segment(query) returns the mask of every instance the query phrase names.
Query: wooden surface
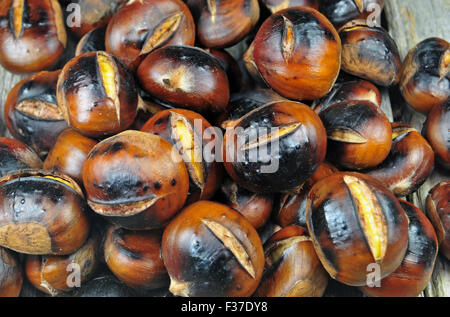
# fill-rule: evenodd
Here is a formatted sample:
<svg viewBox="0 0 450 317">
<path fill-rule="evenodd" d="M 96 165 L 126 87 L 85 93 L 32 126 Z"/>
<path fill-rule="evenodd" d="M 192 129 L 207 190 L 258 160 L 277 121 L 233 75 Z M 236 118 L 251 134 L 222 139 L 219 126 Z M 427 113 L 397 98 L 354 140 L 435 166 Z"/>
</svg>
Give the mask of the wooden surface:
<svg viewBox="0 0 450 317">
<path fill-rule="evenodd" d="M 450 41 L 450 0 L 386 0 L 385 13 L 389 31 L 398 45 L 403 59 L 409 49 L 425 38 L 436 36 Z M 395 97 L 396 91 L 391 90 L 391 99 L 387 90 L 382 90 L 383 98 L 383 109 L 391 121 L 396 113 L 404 121 L 413 124 L 420 132 L 425 116 L 412 111 L 401 99 Z M 422 296 L 450 296 L 450 263 L 439 255 L 432 280 Z M 3 119 L 3 106 L 7 95 L 12 87 L 25 76 L 11 74 L 0 67 L 0 102 L 1 108 L 0 135 L 4 135 L 6 130 Z M 407 198 L 416 204 L 419 208 L 423 209 L 423 202 L 430 188 L 443 179 L 449 179 L 449 175 L 436 168 L 429 180 L 420 188 L 418 192 Z M 340 284 L 334 286 L 332 290 L 328 291 L 328 296 L 342 296 L 347 294 L 351 296 L 358 296 L 358 292 L 351 288 L 346 288 Z M 394 109 L 391 111 L 391 103 Z"/>
</svg>

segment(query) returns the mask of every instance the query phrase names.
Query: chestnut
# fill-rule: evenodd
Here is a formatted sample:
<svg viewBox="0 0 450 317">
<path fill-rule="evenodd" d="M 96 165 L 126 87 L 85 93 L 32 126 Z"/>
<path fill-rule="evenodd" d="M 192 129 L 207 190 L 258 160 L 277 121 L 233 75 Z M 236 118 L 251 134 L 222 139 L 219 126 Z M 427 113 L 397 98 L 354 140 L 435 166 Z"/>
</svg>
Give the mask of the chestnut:
<svg viewBox="0 0 450 317">
<path fill-rule="evenodd" d="M 75 0 L 70 3 L 78 5 L 79 19 L 80 17 L 79 25 L 69 26 L 70 31 L 74 33 L 76 36 L 81 37 L 96 28 L 101 27 L 106 27 L 108 23 L 116 12 L 123 6 L 125 5 L 128 0 Z"/>
<path fill-rule="evenodd" d="M 258 72 L 269 86 L 284 97 L 297 100 L 312 100 L 320 98 L 330 91 L 338 76 L 341 62 L 341 41 L 337 32 L 328 20 L 320 13 L 312 8 L 304 7 L 295 7 L 279 11 L 268 18 L 262 25 L 245 55 L 246 66 L 252 68 Z"/>
<path fill-rule="evenodd" d="M 392 129 L 388 119 L 379 107 L 368 101 L 349 101 L 334 105 L 319 113 L 319 115 L 327 131 L 328 139 L 327 159 L 339 167 L 355 170 L 361 170 L 375 167 L 385 160 L 389 153 L 392 143 Z"/>
<path fill-rule="evenodd" d="M 172 144 L 178 150 L 186 165 L 187 170 L 189 174 L 189 191 L 187 204 L 200 200 L 207 200 L 211 198 L 219 187 L 222 177 L 222 166 L 216 161 L 214 152 L 216 148 L 219 149 L 221 144 L 210 123 L 202 116 L 192 111 L 181 109 L 172 109 L 162 111 L 153 116 L 141 129 L 141 131 L 155 134 L 163 138 Z M 212 153 L 206 153 L 208 147 Z"/>
<path fill-rule="evenodd" d="M 264 266 L 264 256 L 263 247 L 256 231 L 244 217 L 236 211 L 224 205 L 208 201 L 201 201 L 188 206 L 176 217 L 169 224 L 164 231 L 162 242 L 162 254 L 165 265 L 171 279 L 170 292 L 176 296 L 193 297 L 201 296 L 218 297 L 246 297 L 252 295 L 260 282 Z"/>
<path fill-rule="evenodd" d="M 352 101 L 368 101 L 380 107 L 382 103 L 382 97 L 377 87 L 371 83 L 367 81 L 363 80 L 355 80 L 351 81 L 345 81 L 340 83 L 336 83 L 333 87 L 331 91 L 326 95 L 320 99 L 315 101 L 312 108 L 317 114 L 329 107 L 334 105 L 338 103 Z"/>
<path fill-rule="evenodd" d="M 323 162 L 309 179 L 303 185 L 299 193 L 295 194 L 284 194 L 278 197 L 274 214 L 276 222 L 281 226 L 284 227 L 291 225 L 298 225 L 306 228 L 306 205 L 308 193 L 315 183 L 339 171 L 334 166 L 327 162 Z"/>
<path fill-rule="evenodd" d="M 227 129 L 223 142 L 223 159 L 226 170 L 232 179 L 245 188 L 253 192 L 263 193 L 274 192 L 297 192 L 303 184 L 315 171 L 325 158 L 327 141 L 326 132 L 320 119 L 308 106 L 290 101 L 281 101 L 264 105 L 245 115 L 238 121 L 234 127 Z"/>
<path fill-rule="evenodd" d="M 392 144 L 390 152 L 386 159 L 379 165 L 366 173 L 382 182 L 397 196 L 406 196 L 416 191 L 425 181 L 432 172 L 434 165 L 434 154 L 431 147 L 418 131 L 408 124 L 400 123 L 392 123 Z"/>
<path fill-rule="evenodd" d="M 384 5 L 385 0 L 320 0 L 319 10 L 337 27 L 341 26 L 350 21 L 356 19 L 366 19 L 375 9 L 377 5 L 380 10 L 380 12 Z"/>
<path fill-rule="evenodd" d="M 369 296 L 384 297 L 417 297 L 424 290 L 431 278 L 438 251 L 438 244 L 436 234 L 432 225 L 422 211 L 407 201 L 400 200 L 400 204 L 407 215 L 409 220 L 408 243 L 408 247 L 404 258 L 400 266 L 392 273 L 380 281 L 380 285 L 365 286 L 360 289 Z"/>
<path fill-rule="evenodd" d="M 169 285 L 169 278 L 161 256 L 161 244 L 162 232 L 156 231 L 130 231 L 120 228 L 111 227 L 107 233 L 104 248 L 104 255 L 106 263 L 114 275 L 120 280 L 128 286 L 135 289 L 144 290 L 158 289 Z"/>
<path fill-rule="evenodd" d="M 58 62 L 66 47 L 67 43 L 67 36 L 64 23 L 64 19 L 61 7 L 57 0 L 4 0 L 0 5 L 0 64 L 6 69 L 15 73 L 32 73 L 47 69 L 53 66 Z"/>
<path fill-rule="evenodd" d="M 316 251 L 323 265 L 331 277 L 342 283 L 352 286 L 362 286 L 367 284 L 368 265 L 375 263 L 380 266 L 380 278 L 384 278 L 396 270 L 403 260 L 408 244 L 408 218 L 395 196 L 378 181 L 370 176 L 358 173 L 336 173 L 316 183 L 308 194 L 306 213 L 307 226 Z"/>
<path fill-rule="evenodd" d="M 450 261 L 450 213 L 450 181 L 445 181 L 438 184 L 431 189 L 426 199 L 426 212 L 428 217 L 431 221 L 437 234 L 441 253 Z"/>
<path fill-rule="evenodd" d="M 65 255 L 73 253 L 83 245 L 89 235 L 90 223 L 87 212 L 87 208 L 82 191 L 75 181 L 65 175 L 41 170 L 26 169 L 7 175 L 0 179 L 0 245 L 21 253 L 40 255 L 50 254 L 55 255 Z"/>
<path fill-rule="evenodd" d="M 100 263 L 100 246 L 102 238 L 99 231 L 92 230 L 88 239 L 81 248 L 69 255 L 60 256 L 54 255 L 27 255 L 25 263 L 25 272 L 28 279 L 34 287 L 43 292 L 50 295 L 55 296 L 68 291 L 81 287 L 81 285 L 93 277 Z M 79 281 L 73 277 L 74 273 L 78 274 Z"/>
<path fill-rule="evenodd" d="M 450 47 L 448 42 L 443 39 L 437 38 L 429 38 L 422 41 L 410 50 L 403 64 L 399 86 L 401 92 L 407 103 L 415 110 L 426 114 L 436 105 L 443 102 L 450 97 L 450 75 L 449 71 L 450 59 Z"/>
<path fill-rule="evenodd" d="M 63 173 L 73 179 L 80 185 L 82 185 L 82 168 L 87 156 L 93 147 L 98 143 L 97 141 L 86 137 L 71 129 L 67 129 L 60 134 L 53 147 L 46 158 L 43 165 L 44 169 Z"/>
<path fill-rule="evenodd" d="M 18 297 L 21 291 L 23 282 L 23 278 L 22 269 L 16 255 L 12 252 L 4 248 L 0 247 L 0 297 Z"/>
<path fill-rule="evenodd" d="M 92 30 L 85 34 L 79 41 L 76 47 L 75 52 L 75 56 L 81 55 L 85 53 L 96 51 L 106 51 L 105 42 L 106 26 L 102 27 L 99 27 Z"/>
<path fill-rule="evenodd" d="M 136 115 L 138 103 L 138 94 L 136 85 L 132 73 L 121 62 L 111 55 L 102 51 L 84 53 L 70 60 L 64 67 L 59 76 L 57 86 L 57 98 L 60 109 L 69 126 L 87 137 L 99 138 L 111 135 L 126 130 L 133 122 Z"/>
<path fill-rule="evenodd" d="M 239 92 L 242 88 L 243 84 L 242 76 L 243 77 L 240 67 L 238 63 L 230 53 L 223 49 L 218 49 L 206 48 L 205 51 L 209 53 L 215 57 L 219 62 L 221 64 L 227 75 L 228 81 L 229 83 L 230 93 L 235 93 Z"/>
<path fill-rule="evenodd" d="M 42 162 L 35 152 L 19 141 L 12 139 L 4 137 L 0 137 L 0 177 L 2 177 L 9 173 L 28 168 L 42 168 Z"/>
<path fill-rule="evenodd" d="M 226 204 L 240 213 L 250 222 L 255 229 L 261 229 L 267 222 L 271 214 L 273 203 L 273 195 L 267 194 L 257 194 L 248 191 L 229 179 L 226 179 L 222 185 L 221 190 L 226 199 Z"/>
<path fill-rule="evenodd" d="M 449 135 L 450 127 L 450 97 L 444 102 L 437 105 L 429 112 L 428 116 L 423 128 L 423 133 L 429 142 L 435 153 L 437 162 L 445 169 L 450 170 L 450 139 Z"/>
<path fill-rule="evenodd" d="M 145 90 L 158 100 L 175 107 L 185 108 L 202 113 L 221 113 L 226 109 L 229 99 L 229 88 L 228 79 L 225 71 L 218 60 L 212 55 L 201 49 L 193 47 L 173 45 L 169 45 L 154 51 L 148 55 L 140 65 L 137 72 L 140 82 Z"/>
<path fill-rule="evenodd" d="M 90 280 L 83 284 L 81 288 L 76 290 L 75 296 L 78 297 L 117 297 L 128 297 L 137 296 L 134 290 L 128 287 L 121 282 L 114 276 L 110 273 L 104 273 Z"/>
<path fill-rule="evenodd" d="M 153 134 L 136 131 L 126 131 L 102 141 L 95 146 L 88 155 L 83 167 L 83 183 L 86 191 L 88 204 L 95 212 L 124 228 L 134 230 L 145 230 L 163 227 L 183 206 L 187 197 L 189 186 L 189 176 L 184 162 L 172 144 L 160 137 Z"/>
<path fill-rule="evenodd" d="M 388 87 L 397 84 L 400 78 L 402 65 L 397 45 L 386 30 L 381 27 L 375 26 L 369 27 L 364 20 L 356 20 L 348 23 L 339 30 L 339 35 L 342 42 L 342 70 L 351 74 L 370 81 L 378 85 Z"/>
<path fill-rule="evenodd" d="M 162 46 L 169 45 L 194 45 L 195 37 L 195 28 L 194 21 L 189 9 L 183 1 L 179 0 L 142 0 L 138 1 L 130 1 L 116 13 L 109 23 L 107 28 L 105 42 L 106 50 L 124 62 L 131 70 L 135 71 L 147 54 Z"/>
<path fill-rule="evenodd" d="M 265 266 L 263 276 L 260 284 L 255 294 L 258 297 L 322 297 L 328 283 L 328 276 L 315 252 L 313 244 L 305 229 L 297 226 L 290 226 L 282 229 L 274 234 L 264 246 L 265 256 Z"/>
<path fill-rule="evenodd" d="M 6 126 L 13 137 L 21 141 L 30 147 L 43 159 L 52 147 L 60 133 L 68 127 L 66 122 L 58 106 L 56 95 L 56 87 L 58 76 L 61 71 L 49 72 L 44 71 L 35 74 L 24 79 L 15 85 L 9 93 L 4 106 L 4 115 Z"/>
<path fill-rule="evenodd" d="M 313 8 L 317 10 L 319 9 L 319 0 L 266 0 L 262 0 L 263 4 L 269 9 L 271 13 L 275 13 L 281 10 L 293 7 L 301 6 L 305 6 Z"/>
<path fill-rule="evenodd" d="M 259 20 L 260 14 L 259 4 L 257 0 L 186 0 L 186 3 L 189 7 L 192 13 L 196 23 L 197 33 L 197 39 L 203 46 L 208 47 L 223 48 L 232 46 L 243 39 L 255 26 Z"/>
</svg>

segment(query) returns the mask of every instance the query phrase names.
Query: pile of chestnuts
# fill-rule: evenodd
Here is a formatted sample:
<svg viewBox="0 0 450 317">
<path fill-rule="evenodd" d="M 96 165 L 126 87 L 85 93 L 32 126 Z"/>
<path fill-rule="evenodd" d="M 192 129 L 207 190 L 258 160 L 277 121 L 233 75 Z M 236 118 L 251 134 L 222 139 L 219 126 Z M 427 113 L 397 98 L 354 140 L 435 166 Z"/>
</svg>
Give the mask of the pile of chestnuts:
<svg viewBox="0 0 450 317">
<path fill-rule="evenodd" d="M 333 0 L 138 0 L 77 0 L 82 17 L 79 26 L 67 25 L 67 0 L 3 0 L 0 5 L 0 64 L 9 72 L 31 74 L 13 87 L 4 106 L 4 120 L 12 138 L 0 137 L 0 296 L 20 296 L 22 285 L 52 296 L 131 296 L 135 295 L 300 297 L 325 295 L 330 278 L 370 296 L 418 296 L 428 284 L 438 255 L 450 259 L 450 181 L 443 181 L 430 191 L 423 211 L 405 200 L 407 196 L 417 191 L 435 169 L 450 171 L 450 46 L 444 39 L 429 38 L 416 45 L 402 63 L 395 41 L 382 26 L 367 25 L 368 2 L 382 7 L 385 1 Z M 391 122 L 383 111 L 380 87 L 397 88 L 410 107 L 428 116 L 421 131 L 403 122 Z M 378 267 L 378 286 L 369 285 L 368 269 Z"/>
</svg>

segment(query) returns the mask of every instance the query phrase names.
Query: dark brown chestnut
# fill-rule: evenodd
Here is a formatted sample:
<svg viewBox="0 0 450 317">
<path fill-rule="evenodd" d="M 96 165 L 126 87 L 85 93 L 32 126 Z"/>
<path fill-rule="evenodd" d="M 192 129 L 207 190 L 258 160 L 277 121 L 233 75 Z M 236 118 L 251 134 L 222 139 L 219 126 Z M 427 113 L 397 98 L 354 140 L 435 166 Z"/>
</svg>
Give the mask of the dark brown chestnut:
<svg viewBox="0 0 450 317">
<path fill-rule="evenodd" d="M 73 179 L 80 185 L 82 185 L 82 173 L 83 165 L 89 153 L 98 142 L 97 141 L 86 137 L 71 129 L 67 129 L 61 133 L 53 147 L 46 158 L 43 165 L 43 169 L 59 172 L 71 177 Z"/>
<path fill-rule="evenodd" d="M 137 112 L 138 100 L 138 91 L 132 73 L 121 62 L 111 55 L 102 51 L 86 53 L 72 59 L 65 65 L 59 76 L 57 87 L 57 97 L 59 108 L 70 127 L 84 135 L 90 137 L 99 138 L 115 134 L 125 130 L 133 123 Z"/>
<path fill-rule="evenodd" d="M 186 46 L 169 45 L 154 51 L 148 55 L 140 65 L 137 72 L 140 81 L 145 90 L 159 100 L 174 107 L 186 108 L 201 113 L 221 113 L 226 109 L 229 99 L 229 87 L 227 75 L 220 63 L 215 57 L 203 50 L 198 48 Z"/>
<path fill-rule="evenodd" d="M 378 286 L 375 280 L 374 285 L 362 287 L 361 290 L 366 294 L 370 296 L 383 297 L 417 297 L 424 290 L 431 278 L 438 251 L 438 241 L 433 226 L 422 211 L 407 201 L 400 200 L 400 204 L 407 215 L 409 220 L 408 243 L 408 247 L 404 258 L 400 266 L 392 273 L 380 281 Z"/>
<path fill-rule="evenodd" d="M 221 190 L 226 199 L 226 204 L 240 213 L 251 223 L 254 228 L 258 230 L 264 226 L 268 220 L 271 214 L 273 203 L 273 195 L 267 194 L 257 194 L 248 191 L 229 179 L 226 179 L 221 186 Z"/>
<path fill-rule="evenodd" d="M 397 45 L 386 30 L 381 27 L 375 26 L 369 27 L 364 20 L 356 20 L 350 22 L 342 27 L 339 31 L 342 43 L 342 70 L 351 74 L 370 81 L 378 85 L 387 87 L 397 84 L 400 78 L 402 64 Z"/>
<path fill-rule="evenodd" d="M 427 113 L 436 105 L 443 102 L 450 97 L 450 74 L 449 70 L 450 64 L 450 46 L 448 42 L 443 39 L 437 38 L 429 38 L 422 41 L 410 50 L 403 64 L 402 73 L 399 85 L 400 90 L 407 103 L 415 110 L 423 113 Z"/>
<path fill-rule="evenodd" d="M 246 65 L 250 72 L 257 71 L 267 83 L 273 89 L 281 95 L 290 99 L 301 100 L 314 100 L 322 97 L 330 91 L 338 76 L 341 63 L 341 41 L 337 32 L 329 21 L 320 13 L 312 8 L 304 7 L 294 7 L 277 12 L 268 18 L 262 25 L 244 57 Z"/>
<path fill-rule="evenodd" d="M 313 8 L 317 10 L 319 9 L 319 0 L 262 0 L 263 4 L 273 13 L 275 13 L 282 10 L 293 7 L 301 6 L 305 6 Z"/>
<path fill-rule="evenodd" d="M 192 111 L 181 109 L 171 109 L 160 112 L 154 116 L 142 127 L 141 131 L 151 133 L 158 135 L 171 143 L 178 150 L 186 165 L 189 175 L 190 184 L 187 204 L 200 200 L 207 200 L 211 198 L 219 187 L 222 179 L 222 167 L 215 157 L 215 150 L 220 149 L 221 143 L 210 123 L 202 116 Z M 207 153 L 210 148 L 211 153 Z"/>
<path fill-rule="evenodd" d="M 194 297 L 198 296 L 221 297 L 246 297 L 252 295 L 260 282 L 264 266 L 264 253 L 261 241 L 256 231 L 244 217 L 236 211 L 224 205 L 208 201 L 199 201 L 185 208 L 165 229 L 162 242 L 162 254 L 164 262 L 171 279 L 170 290 L 174 295 Z"/>
<path fill-rule="evenodd" d="M 117 13 L 113 17 L 108 25 L 105 42 L 106 50 L 124 62 L 131 70 L 135 71 L 147 54 L 162 46 L 169 45 L 194 45 L 195 37 L 195 28 L 194 21 L 188 7 L 182 0 L 140 0 L 138 1 L 130 1 Z"/>
<path fill-rule="evenodd" d="M 28 279 L 34 287 L 47 294 L 54 296 L 79 288 L 84 283 L 92 278 L 96 272 L 100 264 L 101 253 L 100 248 L 102 238 L 100 231 L 92 230 L 90 236 L 83 246 L 73 253 L 69 255 L 62 256 L 32 255 L 28 255 L 25 262 L 25 272 Z"/>
<path fill-rule="evenodd" d="M 309 193 L 306 211 L 307 226 L 316 251 L 324 267 L 332 277 L 342 283 L 353 286 L 363 286 L 367 284 L 368 265 L 375 264 L 379 265 L 380 278 L 384 278 L 396 270 L 403 260 L 408 244 L 408 218 L 395 196 L 379 182 L 369 176 L 358 173 L 336 173 L 316 183 Z"/>
<path fill-rule="evenodd" d="M 82 191 L 75 181 L 65 175 L 41 170 L 28 169 L 9 174 L 0 179 L 0 245 L 21 253 L 40 255 L 44 254 L 61 255 L 71 254 L 81 247 L 87 239 L 90 228 L 90 223 L 87 212 L 87 208 Z"/>
<path fill-rule="evenodd" d="M 253 28 L 257 24 L 260 14 L 259 4 L 257 0 L 186 0 L 186 3 L 189 7 L 196 21 L 197 35 L 198 40 L 203 46 L 208 47 L 222 48 L 231 46 L 243 39 Z"/>
<path fill-rule="evenodd" d="M 440 247 L 441 253 L 450 261 L 450 189 L 450 181 L 445 181 L 438 184 L 431 189 L 426 199 L 426 212 L 428 217 L 431 221 L 436 231 Z"/>
<path fill-rule="evenodd" d="M 9 93 L 4 106 L 4 116 L 7 128 L 13 137 L 21 141 L 30 147 L 43 159 L 52 147 L 60 133 L 68 127 L 58 106 L 56 95 L 56 87 L 58 76 L 61 71 L 49 72 L 44 71 L 33 75 L 17 83 Z"/>
<path fill-rule="evenodd" d="M 392 143 L 392 131 L 390 123 L 386 116 L 379 107 L 368 101 L 350 101 L 337 104 L 328 108 L 320 113 L 319 115 L 327 131 L 328 139 L 327 159 L 339 167 L 355 170 L 361 170 L 370 168 L 378 165 L 385 160 L 389 153 Z"/>
<path fill-rule="evenodd" d="M 135 291 L 124 284 L 120 281 L 113 275 L 109 272 L 99 275 L 83 284 L 81 288 L 76 291 L 75 296 L 78 297 L 96 297 L 94 298 L 103 297 L 113 298 L 126 297 L 132 297 L 137 295 Z"/>
<path fill-rule="evenodd" d="M 367 174 L 377 179 L 386 185 L 395 195 L 400 197 L 408 195 L 416 191 L 425 181 L 432 172 L 434 165 L 434 154 L 432 148 L 419 132 L 409 125 L 402 123 L 392 123 L 392 144 L 390 152 L 386 159 L 374 169 L 370 170 Z"/>
<path fill-rule="evenodd" d="M 297 192 L 303 184 L 316 170 L 325 158 L 327 141 L 326 132 L 318 116 L 306 105 L 290 101 L 282 101 L 266 104 L 245 115 L 231 128 L 227 129 L 223 142 L 223 159 L 226 170 L 233 180 L 245 188 L 253 192 L 265 193 L 272 192 Z"/>
<path fill-rule="evenodd" d="M 450 170 L 450 139 L 449 135 L 450 127 L 450 97 L 446 101 L 434 107 L 429 113 L 423 128 L 423 133 L 429 142 L 435 153 L 437 162 L 445 169 Z"/>
<path fill-rule="evenodd" d="M 0 247 L 0 298 L 5 297 L 19 297 L 22 287 L 23 279 L 22 269 L 16 255 L 12 252 L 4 248 Z"/>
<path fill-rule="evenodd" d="M 206 48 L 205 50 L 216 58 L 222 66 L 225 71 L 227 75 L 228 81 L 229 83 L 230 93 L 236 93 L 242 90 L 243 85 L 244 85 L 242 77 L 243 77 L 240 67 L 238 63 L 230 53 L 223 49 L 218 49 Z"/>
<path fill-rule="evenodd" d="M 158 231 L 130 231 L 120 228 L 111 227 L 108 231 L 105 242 L 104 249 L 104 255 L 106 263 L 115 276 L 129 287 L 141 290 L 147 290 L 156 289 L 169 286 L 169 278 L 161 256 L 161 244 L 162 232 Z"/>
<path fill-rule="evenodd" d="M 315 252 L 313 244 L 305 229 L 297 226 L 290 226 L 282 229 L 274 234 L 264 246 L 265 256 L 265 268 L 261 282 L 255 294 L 258 297 L 321 297 L 325 291 L 329 278 L 320 261 Z"/>
<path fill-rule="evenodd" d="M 163 227 L 183 206 L 187 197 L 189 185 L 189 176 L 184 162 L 174 146 L 162 138 L 153 134 L 136 131 L 126 131 L 104 140 L 96 145 L 89 154 L 83 167 L 83 183 L 86 191 L 89 206 L 97 213 L 122 227 L 133 230 L 145 230 Z"/>
<path fill-rule="evenodd" d="M 95 28 L 84 35 L 79 41 L 76 47 L 75 56 L 81 55 L 85 53 L 97 51 L 106 51 L 105 42 L 106 26 L 103 27 Z"/>
<path fill-rule="evenodd" d="M 335 84 L 330 92 L 322 98 L 314 102 L 313 109 L 317 114 L 329 107 L 342 102 L 355 101 L 368 101 L 380 107 L 382 103 L 382 97 L 377 87 L 371 83 L 367 81 L 363 80 L 356 80 L 352 81 L 347 81 Z"/>
<path fill-rule="evenodd" d="M 341 26 L 350 21 L 356 19 L 365 19 L 369 17 L 369 15 L 380 13 L 383 8 L 385 0 L 320 0 L 319 10 L 337 27 Z M 379 18 L 376 15 L 375 18 Z"/>
<path fill-rule="evenodd" d="M 22 143 L 16 140 L 4 137 L 0 137 L 0 177 L 2 177 L 9 173 L 28 168 L 42 168 L 42 162 L 35 152 L 26 146 Z"/>
<path fill-rule="evenodd" d="M 6 69 L 12 72 L 19 73 L 32 73 L 47 69 L 53 66 L 58 62 L 66 47 L 67 43 L 67 36 L 64 23 L 64 19 L 61 7 L 57 0 L 3 0 L 0 5 L 0 64 Z"/>
</svg>

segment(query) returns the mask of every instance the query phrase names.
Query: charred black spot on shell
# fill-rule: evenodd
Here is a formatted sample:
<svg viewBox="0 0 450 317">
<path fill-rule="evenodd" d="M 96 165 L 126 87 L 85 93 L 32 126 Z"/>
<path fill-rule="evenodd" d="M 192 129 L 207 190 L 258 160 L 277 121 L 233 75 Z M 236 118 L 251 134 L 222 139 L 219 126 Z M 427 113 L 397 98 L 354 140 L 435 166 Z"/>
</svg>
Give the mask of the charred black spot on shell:
<svg viewBox="0 0 450 317">
<path fill-rule="evenodd" d="M 103 153 L 107 155 L 109 154 L 111 155 L 116 153 L 122 150 L 126 147 L 124 143 L 122 142 L 114 142 L 105 149 Z"/>
</svg>

